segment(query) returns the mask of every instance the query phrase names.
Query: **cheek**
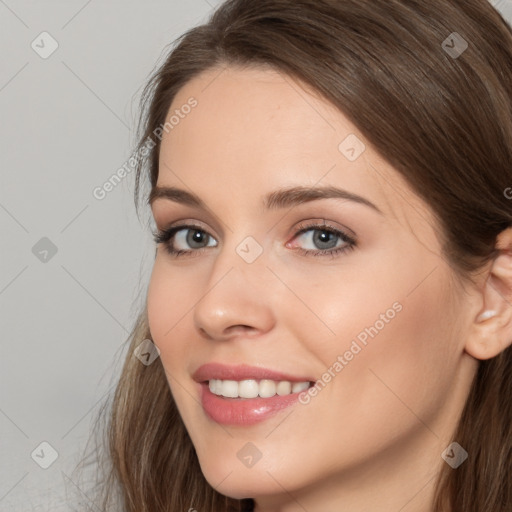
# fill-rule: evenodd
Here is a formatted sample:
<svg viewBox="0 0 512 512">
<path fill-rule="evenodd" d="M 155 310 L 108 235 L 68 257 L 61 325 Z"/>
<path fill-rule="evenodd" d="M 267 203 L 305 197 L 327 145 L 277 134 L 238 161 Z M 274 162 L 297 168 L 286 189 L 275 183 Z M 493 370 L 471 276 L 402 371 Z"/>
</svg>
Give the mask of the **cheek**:
<svg viewBox="0 0 512 512">
<path fill-rule="evenodd" d="M 374 258 L 381 264 L 364 266 L 364 280 L 359 272 L 346 270 L 342 279 L 325 280 L 323 288 L 311 286 L 308 291 L 308 304 L 321 320 L 312 325 L 311 315 L 300 315 L 294 333 L 323 364 L 321 391 L 311 401 L 326 407 L 337 401 L 344 405 L 337 410 L 331 409 L 334 422 L 343 421 L 345 428 L 360 428 L 362 418 L 388 426 L 389 432 L 397 432 L 418 421 L 410 410 L 426 417 L 435 415 L 436 409 L 449 390 L 453 373 L 460 350 L 452 328 L 456 316 L 449 281 L 450 269 L 440 264 L 438 259 L 428 258 L 407 250 L 407 258 L 399 261 L 400 253 Z M 353 422 L 346 419 L 347 409 L 359 419 Z M 397 267 L 401 271 L 397 279 Z"/>
<path fill-rule="evenodd" d="M 191 417 L 190 407 L 195 405 L 195 401 L 191 404 L 186 402 L 188 397 L 197 393 L 187 374 L 187 362 L 190 355 L 190 346 L 191 332 L 185 330 L 190 323 L 191 307 L 197 300 L 191 291 L 190 283 L 180 281 L 179 271 L 169 269 L 165 263 L 157 260 L 154 265 L 148 289 L 147 302 L 148 323 L 153 341 L 160 351 L 160 357 L 172 395 L 179 409 L 187 419 Z M 180 340 L 187 340 L 187 342 L 180 342 Z"/>
<path fill-rule="evenodd" d="M 148 288 L 147 303 L 148 321 L 153 340 L 161 350 L 162 348 L 159 343 L 164 332 L 164 326 L 168 321 L 168 314 L 173 311 L 172 305 L 168 302 L 171 297 L 163 278 L 163 274 L 160 270 L 157 260 L 153 268 Z"/>
<path fill-rule="evenodd" d="M 345 421 L 344 426 L 356 437 L 361 424 L 370 423 L 379 424 L 379 433 L 369 437 L 377 449 L 379 442 L 420 425 L 418 417 L 428 424 L 436 415 L 451 386 L 451 377 L 457 364 L 458 350 L 450 327 L 454 321 L 450 307 L 451 295 L 444 284 L 448 278 L 438 268 L 439 273 L 432 276 L 411 293 L 411 286 L 390 283 L 390 288 L 380 293 L 376 290 L 372 297 L 365 301 L 359 296 L 360 311 L 346 317 L 345 328 L 347 334 L 338 339 L 340 343 L 330 348 L 328 360 L 333 363 L 339 355 L 345 356 L 345 366 L 320 394 L 325 394 L 325 406 L 329 401 L 338 400 L 344 405 L 334 414 L 336 421 Z M 346 420 L 346 410 L 358 420 L 352 422 Z M 339 329 L 342 333 L 343 325 L 338 320 Z"/>
<path fill-rule="evenodd" d="M 179 274 L 174 271 L 169 272 L 161 262 L 157 259 L 153 268 L 148 288 L 147 303 L 148 321 L 152 338 L 154 342 L 160 350 L 163 361 L 166 362 L 166 355 L 170 349 L 177 348 L 169 343 L 183 327 L 186 320 L 184 316 L 188 308 L 185 307 L 189 302 L 187 294 L 189 287 L 185 286 L 179 282 Z"/>
</svg>

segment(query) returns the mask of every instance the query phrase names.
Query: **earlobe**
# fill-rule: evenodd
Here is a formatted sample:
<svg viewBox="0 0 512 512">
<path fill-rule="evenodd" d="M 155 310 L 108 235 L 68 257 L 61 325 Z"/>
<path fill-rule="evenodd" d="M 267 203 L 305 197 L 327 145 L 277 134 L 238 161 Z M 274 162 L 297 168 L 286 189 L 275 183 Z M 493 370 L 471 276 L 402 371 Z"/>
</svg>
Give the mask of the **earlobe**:
<svg viewBox="0 0 512 512">
<path fill-rule="evenodd" d="M 480 314 L 476 319 L 476 322 L 481 322 L 489 319 L 497 315 L 497 312 L 493 310 L 486 310 Z"/>
<path fill-rule="evenodd" d="M 512 344 L 512 226 L 498 234 L 496 247 L 499 251 L 488 272 L 482 291 L 483 306 L 476 316 L 465 346 L 466 351 L 476 359 L 485 360 L 496 356 Z"/>
</svg>

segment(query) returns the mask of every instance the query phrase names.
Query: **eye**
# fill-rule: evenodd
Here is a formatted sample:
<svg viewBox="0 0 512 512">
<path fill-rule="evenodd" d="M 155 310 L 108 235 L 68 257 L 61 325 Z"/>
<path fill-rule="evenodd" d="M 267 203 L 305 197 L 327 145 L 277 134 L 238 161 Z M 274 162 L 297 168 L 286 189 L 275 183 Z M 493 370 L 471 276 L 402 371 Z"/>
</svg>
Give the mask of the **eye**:
<svg viewBox="0 0 512 512">
<path fill-rule="evenodd" d="M 287 243 L 286 246 L 306 256 L 328 256 L 332 257 L 356 248 L 356 240 L 342 231 L 329 225 L 324 222 L 323 224 L 298 225 L 298 231 L 295 235 L 292 242 Z M 174 257 L 195 256 L 201 254 L 207 247 L 216 247 L 218 244 L 214 238 L 198 225 L 178 225 L 171 228 L 153 233 L 155 243 L 163 244 L 168 254 Z M 295 247 L 297 240 L 302 240 L 303 244 L 311 247 Z"/>
<path fill-rule="evenodd" d="M 209 243 L 215 239 L 199 226 L 189 225 L 180 225 L 154 233 L 154 238 L 155 242 L 164 244 L 167 252 L 173 256 L 189 255 L 192 253 L 197 253 L 206 247 L 217 246 L 213 243 Z"/>
<path fill-rule="evenodd" d="M 329 256 L 333 257 L 338 254 L 354 249 L 356 245 L 356 240 L 342 231 L 329 225 L 325 224 L 313 224 L 305 225 L 303 224 L 299 226 L 299 231 L 294 238 L 294 241 L 286 246 L 293 248 L 297 240 L 302 241 L 306 247 L 301 247 L 295 248 L 300 254 L 316 256 Z"/>
</svg>

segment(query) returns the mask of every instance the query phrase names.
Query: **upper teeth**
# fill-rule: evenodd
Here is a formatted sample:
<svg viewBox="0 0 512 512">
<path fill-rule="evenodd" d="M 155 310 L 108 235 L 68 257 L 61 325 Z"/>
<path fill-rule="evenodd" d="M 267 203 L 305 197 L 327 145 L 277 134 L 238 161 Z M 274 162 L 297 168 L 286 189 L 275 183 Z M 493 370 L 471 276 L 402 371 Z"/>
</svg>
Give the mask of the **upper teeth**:
<svg viewBox="0 0 512 512">
<path fill-rule="evenodd" d="M 212 393 L 226 397 L 233 398 L 254 398 L 258 396 L 265 398 L 274 396 L 276 393 L 281 396 L 299 392 L 309 388 L 310 382 L 299 382 L 264 380 L 243 380 L 241 381 L 213 379 L 209 381 L 209 388 Z"/>
</svg>

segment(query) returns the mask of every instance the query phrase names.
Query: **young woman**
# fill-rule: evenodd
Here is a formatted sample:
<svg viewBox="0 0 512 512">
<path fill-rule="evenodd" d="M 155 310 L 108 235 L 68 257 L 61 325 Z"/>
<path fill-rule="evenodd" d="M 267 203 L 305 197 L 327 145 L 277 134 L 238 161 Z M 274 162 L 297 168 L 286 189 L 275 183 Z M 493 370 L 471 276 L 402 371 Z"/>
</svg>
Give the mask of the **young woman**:
<svg viewBox="0 0 512 512">
<path fill-rule="evenodd" d="M 131 512 L 319 511 L 440 512 L 511 512 L 512 500 L 512 30 L 486 0 L 228 0 L 207 23 L 183 35 L 145 89 L 136 194 L 145 175 L 149 178 L 148 201 L 155 224 L 156 255 L 145 307 L 135 327 L 108 423 L 111 472 L 105 482 L 104 509 Z"/>
</svg>

